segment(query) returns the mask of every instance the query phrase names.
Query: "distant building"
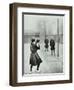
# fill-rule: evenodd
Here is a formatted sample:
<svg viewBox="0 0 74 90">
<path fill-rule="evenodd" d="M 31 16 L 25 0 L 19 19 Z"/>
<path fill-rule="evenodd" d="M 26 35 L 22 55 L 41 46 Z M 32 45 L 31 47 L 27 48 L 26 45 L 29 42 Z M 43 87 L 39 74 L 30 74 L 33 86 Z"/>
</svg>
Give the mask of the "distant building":
<svg viewBox="0 0 74 90">
<path fill-rule="evenodd" d="M 38 38 L 40 37 L 40 33 L 36 32 L 37 33 L 25 33 L 24 36 L 24 43 L 29 43 L 33 37 Z"/>
</svg>

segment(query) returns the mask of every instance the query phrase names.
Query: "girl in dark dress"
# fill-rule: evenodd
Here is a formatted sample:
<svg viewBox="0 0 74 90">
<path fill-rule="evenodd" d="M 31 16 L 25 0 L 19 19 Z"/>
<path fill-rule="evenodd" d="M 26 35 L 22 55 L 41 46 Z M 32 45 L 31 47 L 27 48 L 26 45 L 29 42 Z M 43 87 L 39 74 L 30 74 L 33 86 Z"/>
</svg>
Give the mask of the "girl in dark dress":
<svg viewBox="0 0 74 90">
<path fill-rule="evenodd" d="M 48 43 L 49 45 L 49 40 L 47 38 L 44 40 L 45 46 L 45 51 L 48 51 L 49 46 Z"/>
<path fill-rule="evenodd" d="M 32 67 L 36 65 L 36 61 L 35 54 L 35 39 L 32 39 L 31 42 L 30 49 L 31 53 L 30 58 L 30 71 L 32 71 Z"/>
<path fill-rule="evenodd" d="M 37 70 L 39 70 L 40 64 L 41 62 L 42 64 L 42 61 L 38 53 L 37 54 L 37 50 L 41 49 L 40 48 L 40 45 L 39 44 L 40 40 L 37 40 L 35 45 L 36 47 L 36 53 L 35 53 L 37 61 Z"/>
<path fill-rule="evenodd" d="M 51 51 L 51 55 L 53 55 L 53 52 L 55 57 L 55 42 L 52 38 L 50 41 Z"/>
<path fill-rule="evenodd" d="M 37 64 L 37 70 L 39 70 L 40 63 L 43 61 L 41 59 L 37 52 L 38 48 L 39 50 L 40 48 L 41 47 L 36 45 L 39 43 L 39 39 L 38 41 L 37 39 L 35 43 L 35 39 L 32 39 L 30 48 L 31 52 L 30 59 L 30 71 L 32 71 L 33 66 L 36 66 Z"/>
</svg>

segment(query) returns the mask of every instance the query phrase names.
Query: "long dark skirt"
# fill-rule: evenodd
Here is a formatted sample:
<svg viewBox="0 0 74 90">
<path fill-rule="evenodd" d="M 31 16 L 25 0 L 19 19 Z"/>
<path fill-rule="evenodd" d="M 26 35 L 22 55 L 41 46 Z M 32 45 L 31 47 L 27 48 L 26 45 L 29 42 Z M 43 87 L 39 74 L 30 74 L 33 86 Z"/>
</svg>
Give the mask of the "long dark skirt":
<svg viewBox="0 0 74 90">
<path fill-rule="evenodd" d="M 55 50 L 55 46 L 51 46 L 51 50 Z"/>
<path fill-rule="evenodd" d="M 46 43 L 45 48 L 48 48 L 50 46 L 47 44 Z"/>
<path fill-rule="evenodd" d="M 31 53 L 30 58 L 30 64 L 34 66 L 38 65 L 38 64 L 42 63 L 42 61 L 40 57 L 37 52 L 35 53 Z"/>
</svg>

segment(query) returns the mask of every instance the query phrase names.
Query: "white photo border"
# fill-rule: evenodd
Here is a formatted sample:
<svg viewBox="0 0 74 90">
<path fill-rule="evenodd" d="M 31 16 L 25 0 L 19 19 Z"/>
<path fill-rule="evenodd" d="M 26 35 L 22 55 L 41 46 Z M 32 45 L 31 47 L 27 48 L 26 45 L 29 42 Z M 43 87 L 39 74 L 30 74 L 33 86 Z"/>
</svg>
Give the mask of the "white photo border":
<svg viewBox="0 0 74 90">
<path fill-rule="evenodd" d="M 18 84 L 20 82 L 33 82 L 37 81 L 35 82 L 42 81 L 50 81 L 65 80 L 69 80 L 70 79 L 69 74 L 70 70 L 69 72 L 70 65 L 69 67 L 69 59 L 70 57 L 69 56 L 69 51 L 70 53 L 69 48 L 70 47 L 69 44 L 70 41 L 69 40 L 70 36 L 69 31 L 70 25 L 69 21 L 70 22 L 69 18 L 70 16 L 69 10 L 64 10 L 60 9 L 62 10 L 55 9 L 57 10 L 53 9 L 49 9 L 35 8 L 28 8 L 24 7 L 26 8 L 20 7 L 18 7 L 17 10 L 17 22 L 18 20 L 17 25 L 17 32 L 18 30 L 17 35 L 17 52 L 18 50 L 17 55 L 17 80 Z M 65 14 L 65 19 L 64 24 L 65 22 L 64 27 L 64 31 L 63 29 L 64 35 L 63 39 L 64 41 L 64 48 L 63 53 L 64 57 L 63 55 L 64 58 L 64 60 L 65 66 L 64 64 L 65 69 L 64 74 L 53 74 L 55 75 L 49 74 L 51 75 L 47 74 L 49 75 L 40 76 L 36 76 L 36 75 L 32 77 L 31 75 L 31 77 L 27 77 L 26 75 L 26 77 L 22 77 L 22 12 L 25 12 L 34 13 L 32 12 L 37 13 L 46 13 L 61 14 Z"/>
</svg>

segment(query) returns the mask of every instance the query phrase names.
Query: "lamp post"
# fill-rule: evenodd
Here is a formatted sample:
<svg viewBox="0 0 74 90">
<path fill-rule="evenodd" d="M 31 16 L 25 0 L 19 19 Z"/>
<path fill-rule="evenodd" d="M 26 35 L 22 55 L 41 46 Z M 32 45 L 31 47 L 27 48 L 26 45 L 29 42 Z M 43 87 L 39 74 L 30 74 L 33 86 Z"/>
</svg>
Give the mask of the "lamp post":
<svg viewBox="0 0 74 90">
<path fill-rule="evenodd" d="M 57 57 L 59 57 L 59 19 L 57 19 Z"/>
<path fill-rule="evenodd" d="M 46 40 L 46 23 L 45 20 L 43 26 L 44 24 L 44 26 L 45 38 Z"/>
</svg>

